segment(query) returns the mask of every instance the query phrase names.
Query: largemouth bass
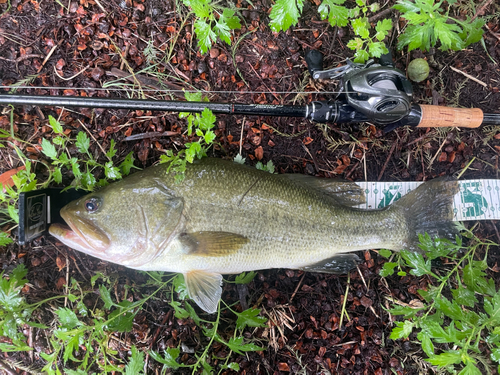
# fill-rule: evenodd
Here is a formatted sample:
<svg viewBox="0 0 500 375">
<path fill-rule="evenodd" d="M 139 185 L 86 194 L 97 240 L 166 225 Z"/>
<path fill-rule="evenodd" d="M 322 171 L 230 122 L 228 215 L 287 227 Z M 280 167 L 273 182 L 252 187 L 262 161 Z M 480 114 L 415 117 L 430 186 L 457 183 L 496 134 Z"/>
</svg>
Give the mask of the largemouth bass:
<svg viewBox="0 0 500 375">
<path fill-rule="evenodd" d="M 173 174 L 167 174 L 168 165 L 163 164 L 144 170 L 70 203 L 61 210 L 61 215 L 69 226 L 51 225 L 50 233 L 68 246 L 101 259 L 136 269 L 176 272 L 183 274 L 190 297 L 206 312 L 215 312 L 221 295 L 222 275 L 269 268 L 292 268 L 320 272 L 345 272 L 354 266 L 357 256 L 348 252 L 377 248 L 418 250 L 418 234 L 427 232 L 432 236 L 453 238 L 458 230 L 452 219 L 452 198 L 459 189 L 456 181 L 434 180 L 426 183 L 386 208 L 377 210 L 363 210 L 352 207 L 365 199 L 361 190 L 353 183 L 293 174 L 275 175 L 229 161 L 207 158 L 188 165 L 183 182 L 175 182 Z"/>
</svg>

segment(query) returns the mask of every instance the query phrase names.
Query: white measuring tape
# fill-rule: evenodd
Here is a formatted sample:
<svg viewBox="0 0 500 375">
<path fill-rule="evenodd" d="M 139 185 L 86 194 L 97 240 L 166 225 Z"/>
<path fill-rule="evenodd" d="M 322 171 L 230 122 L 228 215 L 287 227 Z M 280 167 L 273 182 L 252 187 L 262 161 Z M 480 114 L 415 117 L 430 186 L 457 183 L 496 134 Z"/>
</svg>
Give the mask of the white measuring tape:
<svg viewBox="0 0 500 375">
<path fill-rule="evenodd" d="M 454 221 L 478 220 L 496 220 L 500 219 L 500 180 L 490 179 L 479 179 L 477 180 L 469 180 L 459 181 L 460 189 L 454 198 L 453 209 L 455 214 Z M 357 207 L 367 209 L 371 209 L 382 208 L 390 204 L 416 188 L 424 182 L 356 182 L 364 190 L 366 198 L 366 203 Z"/>
</svg>

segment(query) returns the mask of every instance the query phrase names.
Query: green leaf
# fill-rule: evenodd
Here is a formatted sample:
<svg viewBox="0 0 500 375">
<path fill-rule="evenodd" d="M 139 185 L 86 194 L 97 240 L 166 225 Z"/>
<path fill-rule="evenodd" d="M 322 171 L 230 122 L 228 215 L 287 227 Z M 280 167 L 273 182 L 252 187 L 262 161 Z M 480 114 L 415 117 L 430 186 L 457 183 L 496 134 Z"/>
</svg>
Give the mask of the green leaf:
<svg viewBox="0 0 500 375">
<path fill-rule="evenodd" d="M 462 286 L 463 287 L 458 287 L 457 289 L 453 289 L 451 290 L 453 297 L 453 298 L 458 304 L 467 306 L 473 308 L 478 301 L 476 297 L 474 292 Z"/>
<path fill-rule="evenodd" d="M 436 45 L 436 40 L 439 39 L 441 43 L 440 49 L 444 51 L 451 49 L 455 50 L 459 50 L 463 48 L 464 44 L 462 40 L 458 34 L 462 32 L 461 28 L 457 25 L 452 23 L 446 23 L 446 18 L 443 17 L 436 20 L 434 24 L 434 36 L 432 39 L 432 45 Z"/>
<path fill-rule="evenodd" d="M 489 316 L 489 323 L 493 326 L 495 326 L 500 325 L 500 291 L 497 291 L 497 292 L 493 297 L 489 298 L 490 297 L 485 297 L 484 302 L 484 309 Z"/>
<path fill-rule="evenodd" d="M 378 251 L 379 255 L 380 255 L 386 258 L 390 258 L 392 256 L 393 252 L 390 250 L 385 249 L 381 249 Z"/>
<path fill-rule="evenodd" d="M 252 281 L 255 276 L 256 276 L 256 272 L 255 271 L 251 271 L 249 272 L 244 272 L 236 276 L 235 280 L 235 284 L 247 284 Z"/>
<path fill-rule="evenodd" d="M 134 166 L 134 162 L 133 151 L 131 151 L 125 158 L 124 160 L 119 166 L 121 173 L 125 176 L 129 174 L 131 169 L 131 168 L 135 168 Z"/>
<path fill-rule="evenodd" d="M 19 345 L 3 343 L 0 343 L 0 352 L 4 353 L 11 352 L 30 351 L 34 349 L 32 348 L 27 345 Z"/>
<path fill-rule="evenodd" d="M 204 136 L 205 143 L 208 145 L 212 143 L 216 137 L 216 136 L 214 132 L 210 130 L 211 131 L 207 131 Z"/>
<path fill-rule="evenodd" d="M 61 182 L 62 184 L 62 175 L 61 168 L 59 167 L 55 167 L 52 176 L 53 177 L 55 182 L 60 184 Z"/>
<path fill-rule="evenodd" d="M 369 58 L 369 55 L 367 51 L 361 49 L 357 51 L 356 52 L 354 56 L 354 62 L 358 63 L 362 63 L 366 62 Z"/>
<path fill-rule="evenodd" d="M 357 38 L 355 38 L 351 40 L 347 43 L 347 47 L 351 49 L 352 50 L 360 50 L 363 48 L 364 42 L 361 38 L 355 37 Z"/>
<path fill-rule="evenodd" d="M 181 367 L 176 361 L 179 356 L 180 352 L 180 349 L 176 348 L 167 348 L 164 353 L 164 356 L 162 357 L 157 353 L 153 351 L 149 351 L 150 356 L 155 360 L 160 363 L 164 364 L 167 368 L 174 369 Z"/>
<path fill-rule="evenodd" d="M 490 356 L 493 361 L 500 363 L 500 348 L 495 348 L 491 350 L 491 352 Z"/>
<path fill-rule="evenodd" d="M 487 264 L 483 261 L 472 261 L 463 267 L 463 280 L 469 290 L 482 294 L 494 295 L 496 292 L 496 290 L 493 279 L 489 278 L 488 280 L 485 278 L 486 274 L 483 270 L 487 269 Z"/>
<path fill-rule="evenodd" d="M 468 361 L 466 365 L 458 374 L 459 375 L 483 375 L 484 373 L 477 367 L 473 361 Z"/>
<path fill-rule="evenodd" d="M 18 210 L 12 205 L 8 205 L 8 213 L 10 217 L 14 222 L 19 223 L 19 217 Z"/>
<path fill-rule="evenodd" d="M 368 44 L 368 48 L 370 55 L 370 56 L 379 58 L 383 54 L 388 53 L 388 50 L 383 42 L 369 42 Z"/>
<path fill-rule="evenodd" d="M 439 296 L 434 299 L 435 307 L 450 318 L 454 320 L 459 320 L 463 319 L 463 312 L 459 305 L 454 300 L 451 302 L 443 296 Z"/>
<path fill-rule="evenodd" d="M 235 362 L 232 362 L 227 365 L 222 365 L 221 368 L 224 369 L 231 369 L 235 371 L 239 371 L 240 369 L 240 368 L 239 364 Z"/>
<path fill-rule="evenodd" d="M 63 137 L 59 136 L 57 136 L 52 139 L 52 143 L 56 145 L 62 146 L 64 145 L 66 141 Z"/>
<path fill-rule="evenodd" d="M 115 148 L 115 140 L 111 138 L 110 147 L 107 153 L 106 154 L 107 157 L 111 159 L 112 158 L 114 157 L 117 151 Z"/>
<path fill-rule="evenodd" d="M 461 38 L 464 42 L 464 47 L 466 47 L 473 43 L 479 42 L 482 37 L 484 32 L 483 27 L 485 23 L 485 20 L 478 17 L 471 23 L 468 16 L 466 21 L 454 20 L 461 26 L 463 31 L 460 35 Z"/>
<path fill-rule="evenodd" d="M 397 339 L 403 338 L 407 338 L 412 331 L 413 329 L 414 323 L 411 322 L 407 320 L 403 322 L 395 322 L 395 323 L 397 327 L 393 328 L 393 329 L 390 335 L 390 338 L 394 340 Z"/>
<path fill-rule="evenodd" d="M 213 8 L 210 3 L 212 1 L 208 0 L 195 0 L 187 1 L 183 0 L 184 3 L 192 8 L 196 16 L 200 18 L 210 18 Z"/>
<path fill-rule="evenodd" d="M 442 353 L 438 355 L 431 356 L 427 361 L 434 365 L 441 366 L 447 366 L 460 363 L 462 359 L 461 357 L 461 353 L 459 351 L 455 350 L 449 350 L 449 351 Z"/>
<path fill-rule="evenodd" d="M 49 123 L 55 133 L 59 134 L 63 134 L 63 129 L 61 123 L 53 117 L 54 116 L 49 115 Z"/>
<path fill-rule="evenodd" d="M 94 187 L 96 183 L 96 180 L 94 176 L 91 172 L 86 172 L 81 175 L 81 182 L 83 186 L 86 190 L 93 190 Z"/>
<path fill-rule="evenodd" d="M 243 354 L 243 352 L 254 351 L 262 351 L 266 349 L 261 347 L 260 347 L 252 343 L 243 344 L 243 337 L 233 337 L 227 342 L 227 346 L 233 351 L 239 354 Z"/>
<path fill-rule="evenodd" d="M 388 33 L 392 28 L 392 20 L 390 19 L 385 19 L 381 21 L 378 21 L 376 27 L 375 26 L 376 33 L 375 38 L 380 41 L 382 41 L 386 37 Z"/>
<path fill-rule="evenodd" d="M 369 27 L 368 20 L 366 17 L 362 17 L 351 21 L 351 24 L 354 30 L 355 34 L 360 36 L 361 38 L 365 39 L 369 38 Z"/>
<path fill-rule="evenodd" d="M 406 251 L 401 251 L 401 255 L 406 262 L 408 266 L 413 269 L 409 272 L 416 276 L 420 276 L 432 273 L 431 272 L 431 264 L 430 260 L 424 260 L 422 254 Z"/>
<path fill-rule="evenodd" d="M 426 354 L 429 358 L 430 357 L 434 355 L 434 346 L 428 334 L 427 334 L 420 332 L 422 333 L 421 335 L 419 334 L 420 337 L 419 338 L 421 342 L 422 349 Z"/>
<path fill-rule="evenodd" d="M 72 310 L 68 308 L 61 307 L 55 311 L 59 318 L 60 323 L 62 328 L 71 329 L 75 328 L 75 327 L 83 325 L 83 323 L 79 321 L 77 316 L 76 315 Z"/>
<path fill-rule="evenodd" d="M 107 178 L 112 179 L 120 179 L 123 177 L 122 176 L 118 167 L 114 167 L 112 161 L 109 161 L 105 163 L 105 174 Z"/>
<path fill-rule="evenodd" d="M 226 7 L 223 12 L 220 16 L 218 22 L 217 20 L 215 24 L 214 29 L 219 38 L 225 42 L 230 45 L 231 43 L 231 37 L 230 30 L 242 28 L 238 17 L 234 16 L 234 11 Z"/>
<path fill-rule="evenodd" d="M 13 243 L 13 240 L 10 238 L 8 233 L 1 231 L 0 232 L 0 246 L 5 246 L 11 243 Z"/>
<path fill-rule="evenodd" d="M 343 27 L 347 26 L 348 22 L 349 15 L 349 11 L 347 7 L 342 6 L 345 2 L 345 0 L 323 0 L 321 4 L 318 8 L 318 11 L 322 20 L 327 18 L 331 26 L 334 27 L 336 26 Z"/>
<path fill-rule="evenodd" d="M 143 374 L 144 364 L 145 366 L 144 357 L 144 353 L 140 351 L 138 351 L 136 347 L 134 346 L 133 345 L 131 349 L 132 353 L 131 357 L 125 368 L 125 375 L 138 375 Z"/>
<path fill-rule="evenodd" d="M 185 302 L 185 306 L 186 310 L 191 318 L 195 323 L 198 327 L 199 326 L 201 321 L 194 309 L 186 300 Z"/>
<path fill-rule="evenodd" d="M 128 332 L 132 330 L 133 322 L 136 313 L 128 310 L 126 313 L 124 308 L 129 307 L 132 303 L 126 300 L 117 304 L 122 308 L 118 308 L 109 314 L 107 324 L 108 329 L 112 331 L 124 332 Z"/>
<path fill-rule="evenodd" d="M 86 133 L 81 131 L 77 134 L 75 145 L 80 153 L 88 153 L 90 145 L 90 141 Z"/>
<path fill-rule="evenodd" d="M 173 301 L 169 303 L 174 309 L 175 311 L 175 317 L 179 319 L 185 319 L 189 317 L 189 313 L 188 311 L 181 307 L 181 303 L 177 301 Z"/>
<path fill-rule="evenodd" d="M 104 308 L 108 310 L 113 306 L 116 306 L 116 304 L 112 301 L 111 296 L 109 291 L 104 285 L 100 285 L 99 288 L 101 298 L 104 302 L 105 303 Z"/>
<path fill-rule="evenodd" d="M 246 159 L 247 158 L 243 158 L 241 154 L 237 154 L 233 160 L 235 162 L 239 164 L 244 164 Z"/>
<path fill-rule="evenodd" d="M 184 92 L 184 95 L 187 101 L 201 102 L 203 99 L 202 92 L 200 91 L 197 91 L 193 92 Z M 187 115 L 190 115 L 190 113 L 186 112 Z"/>
<path fill-rule="evenodd" d="M 238 317 L 236 324 L 236 328 L 242 330 L 246 328 L 247 326 L 252 327 L 266 327 L 267 318 L 260 316 L 259 317 L 260 309 L 255 309 L 251 308 L 253 309 L 248 309 L 240 313 L 236 313 Z"/>
<path fill-rule="evenodd" d="M 197 124 L 200 129 L 205 131 L 208 130 L 212 129 L 215 125 L 216 117 L 210 109 L 206 108 L 205 108 L 201 114 L 201 117 L 198 118 L 198 124 Z"/>
<path fill-rule="evenodd" d="M 56 160 L 57 158 L 57 152 L 55 147 L 51 142 L 44 138 L 42 140 L 42 151 L 45 155 L 53 160 Z"/>
<path fill-rule="evenodd" d="M 380 276 L 385 277 L 389 276 L 394 274 L 394 270 L 397 265 L 398 267 L 398 263 L 392 262 L 386 262 L 380 271 Z"/>
<path fill-rule="evenodd" d="M 174 291 L 178 293 L 178 297 L 180 300 L 184 300 L 188 297 L 188 293 L 183 274 L 177 274 L 173 280 Z"/>
<path fill-rule="evenodd" d="M 285 31 L 289 29 L 289 27 L 298 23 L 298 19 L 301 13 L 303 8 L 304 0 L 277 0 L 273 7 L 269 16 L 272 21 L 268 24 L 273 32 Z"/>
<path fill-rule="evenodd" d="M 79 333 L 70 338 L 68 339 L 70 340 L 65 340 L 65 346 L 63 356 L 64 363 L 66 364 L 67 360 L 70 359 L 74 361 L 76 361 L 76 359 L 73 355 L 74 351 L 78 349 L 80 344 L 83 343 L 83 333 Z"/>
<path fill-rule="evenodd" d="M 216 42 L 216 34 L 212 29 L 210 24 L 201 19 L 197 19 L 195 23 L 195 32 L 198 38 L 198 43 L 200 48 L 200 52 L 203 54 L 207 52 L 212 46 L 212 42 Z"/>
</svg>

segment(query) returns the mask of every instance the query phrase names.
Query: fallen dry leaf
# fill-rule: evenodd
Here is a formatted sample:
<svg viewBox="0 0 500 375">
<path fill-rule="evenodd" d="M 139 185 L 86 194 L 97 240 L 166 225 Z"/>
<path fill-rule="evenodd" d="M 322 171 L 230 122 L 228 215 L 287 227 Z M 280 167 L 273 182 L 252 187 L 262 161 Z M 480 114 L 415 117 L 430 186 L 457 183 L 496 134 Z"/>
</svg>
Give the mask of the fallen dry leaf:
<svg viewBox="0 0 500 375">
<path fill-rule="evenodd" d="M 7 171 L 0 175 L 0 183 L 3 187 L 3 191 L 5 192 L 6 187 L 12 187 L 14 184 L 12 177 L 14 175 L 21 170 L 23 170 L 26 168 L 23 166 Z"/>
<path fill-rule="evenodd" d="M 65 258 L 63 258 L 59 256 L 57 256 L 56 260 L 56 264 L 57 266 L 59 271 L 62 271 L 66 266 L 66 262 Z"/>
<path fill-rule="evenodd" d="M 264 153 L 262 146 L 259 146 L 259 147 L 255 149 L 254 154 L 255 152 L 255 156 L 258 160 L 262 160 Z"/>
</svg>

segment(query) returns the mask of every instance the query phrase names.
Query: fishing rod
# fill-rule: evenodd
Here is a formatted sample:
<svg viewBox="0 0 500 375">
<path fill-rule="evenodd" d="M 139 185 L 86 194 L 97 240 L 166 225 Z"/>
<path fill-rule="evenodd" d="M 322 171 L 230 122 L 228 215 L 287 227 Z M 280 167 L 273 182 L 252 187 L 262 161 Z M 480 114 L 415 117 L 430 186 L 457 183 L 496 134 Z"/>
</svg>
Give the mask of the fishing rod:
<svg viewBox="0 0 500 375">
<path fill-rule="evenodd" d="M 315 79 L 340 79 L 340 90 L 336 98 L 331 100 L 313 101 L 306 105 L 282 105 L 194 102 L 135 99 L 102 98 L 59 96 L 43 96 L 8 94 L 0 94 L 0 104 L 75 107 L 183 112 L 201 112 L 208 107 L 213 113 L 223 114 L 289 117 L 305 118 L 320 123 L 334 123 L 339 124 L 369 122 L 383 127 L 385 133 L 401 126 L 424 127 L 458 127 L 475 128 L 481 125 L 500 125 L 500 114 L 488 114 L 477 108 L 466 109 L 439 106 L 412 104 L 413 92 L 412 84 L 401 71 L 395 68 L 390 53 L 381 57 L 378 64 L 371 60 L 364 64 L 357 64 L 348 60 L 346 65 L 323 71 L 323 56 L 319 51 L 309 50 L 305 57 L 311 77 Z"/>
</svg>

